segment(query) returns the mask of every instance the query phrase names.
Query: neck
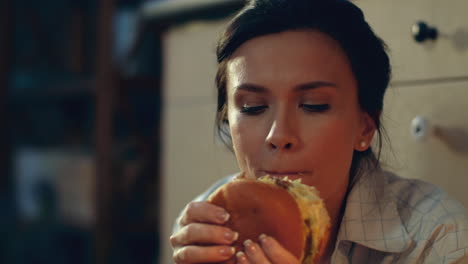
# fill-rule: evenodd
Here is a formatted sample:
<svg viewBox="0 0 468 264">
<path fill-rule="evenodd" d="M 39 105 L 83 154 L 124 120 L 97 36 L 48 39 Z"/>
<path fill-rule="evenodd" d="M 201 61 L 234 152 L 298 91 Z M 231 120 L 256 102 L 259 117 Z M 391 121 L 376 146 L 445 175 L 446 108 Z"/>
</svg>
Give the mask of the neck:
<svg viewBox="0 0 468 264">
<path fill-rule="evenodd" d="M 329 239 L 325 247 L 324 252 L 322 256 L 318 262 L 320 264 L 330 263 L 332 254 L 334 252 L 338 234 L 341 223 L 342 218 L 344 214 L 346 203 L 347 193 L 345 193 L 340 197 L 333 197 L 336 199 L 325 201 L 328 210 L 331 221 Z"/>
</svg>

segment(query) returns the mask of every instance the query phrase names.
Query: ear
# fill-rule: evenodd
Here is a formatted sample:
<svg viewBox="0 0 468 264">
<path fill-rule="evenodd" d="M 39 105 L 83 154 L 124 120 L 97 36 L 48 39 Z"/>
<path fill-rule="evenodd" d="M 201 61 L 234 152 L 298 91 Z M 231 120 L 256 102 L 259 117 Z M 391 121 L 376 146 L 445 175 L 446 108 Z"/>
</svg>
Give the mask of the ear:
<svg viewBox="0 0 468 264">
<path fill-rule="evenodd" d="M 376 125 L 374 121 L 370 116 L 368 113 L 364 112 L 361 115 L 361 120 L 360 125 L 359 132 L 356 137 L 354 148 L 357 151 L 366 151 L 369 147 L 375 133 L 376 129 Z"/>
</svg>

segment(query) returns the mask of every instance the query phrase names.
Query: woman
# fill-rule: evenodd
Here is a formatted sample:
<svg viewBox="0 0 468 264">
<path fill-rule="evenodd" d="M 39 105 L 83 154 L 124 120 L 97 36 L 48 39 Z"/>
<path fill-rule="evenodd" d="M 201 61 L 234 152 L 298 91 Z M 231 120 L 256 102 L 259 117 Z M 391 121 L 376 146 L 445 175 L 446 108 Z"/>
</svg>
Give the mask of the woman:
<svg viewBox="0 0 468 264">
<path fill-rule="evenodd" d="M 382 170 L 370 144 L 376 132 L 381 137 L 380 117 L 383 107 L 383 97 L 390 78 L 390 67 L 384 44 L 373 32 L 364 19 L 362 12 L 350 2 L 342 0 L 253 0 L 231 21 L 219 43 L 217 53 L 219 66 L 216 81 L 218 92 L 217 126 L 222 137 L 229 138 L 241 171 L 254 178 L 268 174 L 277 177 L 301 178 L 303 183 L 316 187 L 324 200 L 332 221 L 330 239 L 319 263 L 461 263 L 468 245 L 466 212 L 463 207 L 438 188 L 420 181 L 403 179 Z M 236 232 L 221 225 L 230 217 L 225 210 L 204 201 L 209 194 L 220 185 L 232 179 L 228 177 L 218 183 L 186 207 L 170 240 L 174 250 L 175 263 L 210 263 L 229 259 L 235 253 L 229 245 L 238 238 Z M 245 241 L 245 251 L 236 253 L 237 263 L 300 263 L 272 237 L 263 237 L 255 241 Z"/>
</svg>

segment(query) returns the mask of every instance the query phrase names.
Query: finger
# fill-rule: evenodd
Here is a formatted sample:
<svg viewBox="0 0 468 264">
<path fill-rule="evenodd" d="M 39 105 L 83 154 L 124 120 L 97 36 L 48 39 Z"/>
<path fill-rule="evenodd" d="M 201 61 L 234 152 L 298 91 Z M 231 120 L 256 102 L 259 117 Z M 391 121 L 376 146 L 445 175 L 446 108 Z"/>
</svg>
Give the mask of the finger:
<svg viewBox="0 0 468 264">
<path fill-rule="evenodd" d="M 237 175 L 233 178 L 233 180 L 242 179 L 246 178 L 246 173 L 241 173 Z"/>
<path fill-rule="evenodd" d="M 282 247 L 280 243 L 276 241 L 273 237 L 267 236 L 263 233 L 259 238 L 260 244 L 263 251 L 269 260 L 270 259 L 273 264 L 279 264 L 286 263 L 295 264 L 299 264 L 299 260 L 292 254 L 287 250 Z"/>
<path fill-rule="evenodd" d="M 244 252 L 240 251 L 236 253 L 237 264 L 250 264 L 250 263 L 246 256 Z"/>
<path fill-rule="evenodd" d="M 197 222 L 219 224 L 224 224 L 229 218 L 228 212 L 224 209 L 215 205 L 211 204 L 207 202 L 190 202 L 187 206 L 183 215 L 179 222 L 180 226 L 184 226 L 190 223 Z"/>
<path fill-rule="evenodd" d="M 186 246 L 174 251 L 173 257 L 174 263 L 212 263 L 224 261 L 234 256 L 235 251 L 234 247 L 222 246 L 213 246 L 209 247 L 197 246 Z"/>
<path fill-rule="evenodd" d="M 207 224 L 197 223 L 192 223 L 186 226 L 185 226 L 178 232 L 174 235 L 170 237 L 170 242 L 173 247 L 177 247 L 192 244 L 218 244 L 227 245 L 231 244 L 238 239 L 238 233 L 233 231 L 226 227 Z"/>
<path fill-rule="evenodd" d="M 258 244 L 248 239 L 244 243 L 245 252 L 249 263 L 260 264 L 269 264 L 271 263 L 263 252 L 263 251 Z"/>
</svg>

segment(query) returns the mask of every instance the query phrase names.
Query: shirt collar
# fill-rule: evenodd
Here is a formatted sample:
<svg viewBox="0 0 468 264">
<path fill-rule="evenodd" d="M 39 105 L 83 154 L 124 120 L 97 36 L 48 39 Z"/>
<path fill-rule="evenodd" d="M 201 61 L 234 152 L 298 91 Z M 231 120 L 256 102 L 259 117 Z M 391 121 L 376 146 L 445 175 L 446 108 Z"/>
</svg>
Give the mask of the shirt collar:
<svg viewBox="0 0 468 264">
<path fill-rule="evenodd" d="M 387 173 L 379 167 L 378 168 L 364 172 L 352 188 L 348 196 L 344 215 L 340 227 L 337 239 L 338 246 L 341 241 L 347 241 L 357 243 L 363 246 L 380 251 L 396 253 L 405 251 L 411 246 L 412 240 L 405 228 L 398 211 L 396 202 L 397 198 L 391 190 L 386 185 L 388 177 Z"/>
</svg>

